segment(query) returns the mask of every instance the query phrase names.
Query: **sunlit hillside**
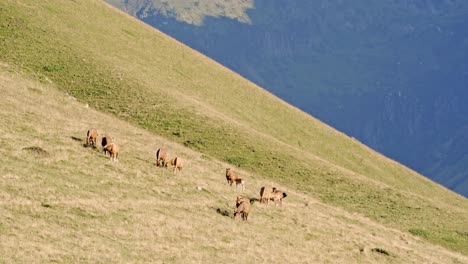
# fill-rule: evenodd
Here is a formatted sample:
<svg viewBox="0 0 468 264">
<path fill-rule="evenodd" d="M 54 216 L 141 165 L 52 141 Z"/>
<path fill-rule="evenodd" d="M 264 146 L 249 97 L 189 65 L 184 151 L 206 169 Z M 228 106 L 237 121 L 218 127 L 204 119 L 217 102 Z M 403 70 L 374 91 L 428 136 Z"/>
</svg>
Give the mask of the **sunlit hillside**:
<svg viewBox="0 0 468 264">
<path fill-rule="evenodd" d="M 4 244 L 9 257 L 32 258 L 40 252 L 42 257 L 54 256 L 59 260 L 122 260 L 139 259 L 149 261 L 157 256 L 166 256 L 167 260 L 182 261 L 191 258 L 201 261 L 210 256 L 234 257 L 236 234 L 242 234 L 240 241 L 248 244 L 248 259 L 253 261 L 268 248 L 284 261 L 293 257 L 299 262 L 307 256 L 321 260 L 331 260 L 335 254 L 343 261 L 350 257 L 356 262 L 395 261 L 410 258 L 417 262 L 465 259 L 459 253 L 468 254 L 468 203 L 466 199 L 447 190 L 287 104 L 229 70 L 161 33 L 99 1 L 25 1 L 0 2 L 0 60 L 4 63 L 2 91 L 2 139 L 4 157 L 1 210 L 8 216 L 0 229 Z M 233 224 L 231 219 L 222 215 L 232 213 L 236 193 L 225 185 L 224 170 L 226 166 L 235 166 L 248 178 L 247 195 L 257 198 L 259 188 L 266 183 L 278 185 L 290 192 L 283 209 L 266 209 L 254 205 L 251 223 Z M 70 137 L 83 138 L 89 126 L 99 127 L 104 133 L 113 134 L 122 144 L 122 156 L 119 164 L 112 164 L 97 151 L 85 148 Z M 188 160 L 187 168 L 181 176 L 163 175 L 152 165 L 156 146 L 165 145 Z M 38 157 L 22 149 L 37 146 L 46 150 L 48 155 Z M 177 247 L 188 250 L 200 255 L 184 255 Z M 12 72 L 21 72 L 20 77 L 11 77 Z M 195 186 L 203 186 L 206 191 L 196 191 Z M 403 245 L 390 237 L 401 237 Z M 384 249 L 389 255 L 377 251 L 372 248 Z M 23 242 L 24 248 L 14 247 Z M 74 102 L 65 93 L 79 101 Z M 256 242 L 256 233 L 262 233 Z M 205 243 L 202 249 L 198 239 Z"/>
<path fill-rule="evenodd" d="M 400 262 L 411 263 L 439 262 L 450 263 L 467 262 L 468 258 L 395 229 L 386 227 L 361 215 L 326 205 L 311 195 L 277 183 L 265 177 L 238 170 L 248 183 L 245 194 L 226 184 L 224 172 L 228 164 L 210 158 L 103 113 L 89 108 L 61 92 L 46 81 L 41 83 L 2 63 L 0 67 L 0 92 L 4 95 L 0 105 L 2 156 L 0 195 L 0 212 L 2 216 L 0 224 L 0 262 L 56 262 L 60 263 L 81 262 L 138 262 L 191 263 L 219 261 L 223 262 L 240 261 L 250 263 L 281 261 L 291 263 L 329 262 L 390 263 Z M 265 207 L 254 202 L 248 223 L 232 220 L 236 196 L 240 194 L 258 200 L 258 189 L 265 184 L 275 185 L 289 193 L 282 207 Z M 119 163 L 113 163 L 97 149 L 83 147 L 86 131 L 90 127 L 97 127 L 101 135 L 111 135 L 122 148 Z M 189 162 L 180 175 L 154 166 L 154 151 L 164 145 L 169 151 L 169 155 L 182 157 Z"/>
</svg>

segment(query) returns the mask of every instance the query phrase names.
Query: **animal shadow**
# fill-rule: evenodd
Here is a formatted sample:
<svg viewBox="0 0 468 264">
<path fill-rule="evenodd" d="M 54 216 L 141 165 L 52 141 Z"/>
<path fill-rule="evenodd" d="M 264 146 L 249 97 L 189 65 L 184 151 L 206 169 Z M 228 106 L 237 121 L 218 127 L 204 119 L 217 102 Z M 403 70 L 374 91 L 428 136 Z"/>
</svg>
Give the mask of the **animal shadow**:
<svg viewBox="0 0 468 264">
<path fill-rule="evenodd" d="M 217 208 L 216 211 L 217 213 L 221 215 L 226 217 L 230 217 L 230 214 L 228 210 L 224 209 Z"/>
<path fill-rule="evenodd" d="M 81 145 L 85 148 L 89 148 L 96 149 L 98 148 L 94 145 L 89 145 L 85 143 Z"/>
<path fill-rule="evenodd" d="M 136 157 L 136 159 L 144 162 L 148 164 L 155 165 L 155 163 L 150 161 L 149 160 L 138 157 Z"/>
<path fill-rule="evenodd" d="M 73 136 L 71 136 L 71 139 L 75 141 L 82 142 L 83 142 L 83 139 Z"/>
<path fill-rule="evenodd" d="M 79 142 L 83 142 L 85 141 L 81 138 L 75 137 L 76 136 L 71 136 L 70 138 L 75 141 Z M 92 147 L 94 149 L 96 149 L 96 146 L 86 144 L 86 142 L 81 145 L 85 148 Z"/>
<path fill-rule="evenodd" d="M 260 199 L 256 198 L 250 198 L 250 203 L 253 204 L 256 202 L 260 202 Z"/>
</svg>

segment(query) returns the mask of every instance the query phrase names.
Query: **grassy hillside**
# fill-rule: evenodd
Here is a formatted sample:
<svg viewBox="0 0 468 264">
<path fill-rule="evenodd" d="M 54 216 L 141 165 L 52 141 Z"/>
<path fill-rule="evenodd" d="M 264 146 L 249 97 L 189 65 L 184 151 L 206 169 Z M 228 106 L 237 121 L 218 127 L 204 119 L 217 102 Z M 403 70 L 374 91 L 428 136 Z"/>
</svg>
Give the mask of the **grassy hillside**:
<svg viewBox="0 0 468 264">
<path fill-rule="evenodd" d="M 186 263 L 227 262 L 257 263 L 261 262 L 316 263 L 354 262 L 359 263 L 426 263 L 431 262 L 462 263 L 468 261 L 467 257 L 430 244 L 407 233 L 386 227 L 362 216 L 323 204 L 310 194 L 302 193 L 264 177 L 240 171 L 247 181 L 246 196 L 257 199 L 259 187 L 266 183 L 277 185 L 289 194 L 282 208 L 264 207 L 254 202 L 248 223 L 235 222 L 231 219 L 237 192 L 226 185 L 223 173 L 228 164 L 217 161 L 103 113 L 88 108 L 83 104 L 55 89 L 54 85 L 39 82 L 11 67 L 0 64 L 0 91 L 3 95 L 0 106 L 2 157 L 0 189 L 0 263 L 25 262 L 91 263 L 142 262 Z M 86 130 L 90 127 L 98 127 L 101 135 L 111 135 L 122 147 L 119 163 L 113 163 L 97 149 L 83 147 Z M 154 166 L 154 151 L 159 146 L 167 146 L 171 156 L 178 155 L 190 162 L 181 174 L 175 176 Z"/>
<path fill-rule="evenodd" d="M 95 108 L 200 152 L 207 158 L 220 160 L 239 166 L 258 178 L 273 180 L 304 195 L 316 198 L 326 203 L 359 213 L 389 227 L 412 233 L 439 245 L 468 254 L 468 237 L 455 231 L 468 229 L 468 201 L 367 148 L 358 142 L 288 105 L 227 69 L 144 24 L 119 12 L 103 3 L 94 1 L 32 1 L 8 1 L 0 3 L 0 60 L 17 67 L 45 83 L 52 82 L 60 89 Z M 94 115 L 86 115 L 81 121 L 99 124 Z M 89 196 L 98 199 L 100 194 Z"/>
</svg>

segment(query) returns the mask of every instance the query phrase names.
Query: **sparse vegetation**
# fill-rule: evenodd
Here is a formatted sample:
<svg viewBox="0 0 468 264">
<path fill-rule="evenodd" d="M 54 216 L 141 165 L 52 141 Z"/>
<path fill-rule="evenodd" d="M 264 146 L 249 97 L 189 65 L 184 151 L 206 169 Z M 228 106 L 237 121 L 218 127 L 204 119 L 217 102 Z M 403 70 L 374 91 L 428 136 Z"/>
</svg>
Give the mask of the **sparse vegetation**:
<svg viewBox="0 0 468 264">
<path fill-rule="evenodd" d="M 248 166 L 247 162 L 248 160 L 246 158 L 240 157 L 225 157 L 224 160 L 225 161 L 238 167 L 245 167 L 247 164 Z"/>
<path fill-rule="evenodd" d="M 48 65 L 43 67 L 43 70 L 47 72 L 51 72 L 60 71 L 64 69 L 64 67 L 60 65 Z"/>
<path fill-rule="evenodd" d="M 409 229 L 409 232 L 412 234 L 426 238 L 429 236 L 429 232 L 427 230 L 421 229 Z"/>
<path fill-rule="evenodd" d="M 8 165 L 1 174 L 13 178 L 30 174 L 32 169 L 24 164 L 30 162 L 41 169 L 30 178 L 44 189 L 55 193 L 23 194 L 16 182 L 11 186 L 1 186 L 5 197 L 27 197 L 27 202 L 60 196 L 62 200 L 43 202 L 51 205 L 47 210 L 62 208 L 45 217 L 41 208 L 6 208 L 10 215 L 25 217 L 38 217 L 45 226 L 48 216 L 56 226 L 71 226 L 78 220 L 82 232 L 93 238 L 92 223 L 109 220 L 121 233 L 117 237 L 123 240 L 130 231 L 123 227 L 125 222 L 139 221 L 144 206 L 130 210 L 139 199 L 147 200 L 154 226 L 161 224 L 163 218 L 175 222 L 186 217 L 187 211 L 207 226 L 213 225 L 212 213 L 222 204 L 230 203 L 219 196 L 209 196 L 204 203 L 212 207 L 195 211 L 182 202 L 198 194 L 191 179 L 181 183 L 176 178 L 164 181 L 172 186 L 154 185 L 154 177 L 163 177 L 144 161 L 154 157 L 154 149 L 143 143 L 134 143 L 140 147 L 126 145 L 126 138 L 133 138 L 152 137 L 157 134 L 198 151 L 212 159 L 205 161 L 192 152 L 191 157 L 202 163 L 187 168 L 207 177 L 192 180 L 208 180 L 212 187 L 223 180 L 223 170 L 217 160 L 222 160 L 246 170 L 260 179 L 276 182 L 306 196 L 370 218 L 380 224 L 403 231 L 420 226 L 428 231 L 426 240 L 468 255 L 468 237 L 455 235 L 449 244 L 445 239 L 456 230 L 464 230 L 468 221 L 468 201 L 439 186 L 408 169 L 386 158 L 288 105 L 224 68 L 145 25 L 121 14 L 101 2 L 88 1 L 74 2 L 20 0 L 0 2 L 0 61 L 18 68 L 44 85 L 52 84 L 62 91 L 97 110 L 128 122 L 112 129 L 127 131 L 118 138 L 123 150 L 119 165 L 110 165 L 106 159 L 89 160 L 98 157 L 98 150 L 75 148 L 81 144 L 70 137 L 80 138 L 87 128 L 111 123 L 95 121 L 96 112 L 83 114 L 87 109 L 57 109 L 70 115 L 56 115 L 42 107 L 40 111 L 14 112 L 21 104 L 38 106 L 33 96 L 14 105 L 3 103 L 22 98 L 2 97 L 2 113 L 17 113 L 15 119 L 3 117 L 6 127 L 13 125 L 18 133 L 33 136 L 36 141 L 48 143 L 58 155 L 52 155 L 40 164 L 15 152 L 12 144 L 2 150 Z M 131 259 L 136 256 L 124 246 L 116 250 L 110 240 L 102 245 L 102 250 L 114 248 L 100 260 Z M 53 92 L 40 86 L 29 91 L 37 97 L 53 99 L 78 108 L 78 103 L 68 97 L 52 96 Z M 61 125 L 75 114 L 75 123 L 56 135 L 59 139 L 47 137 L 41 132 L 47 120 L 51 126 Z M 178 238 L 170 237 L 173 248 L 158 248 L 169 256 L 176 246 L 197 249 L 190 237 L 188 242 L 181 242 Z M 133 233 L 132 242 L 156 240 L 170 236 L 152 237 L 151 228 L 147 226 L 145 233 Z M 63 243 L 78 250 L 71 228 Z M 118 196 L 122 201 L 111 201 L 112 208 L 105 207 L 107 197 Z M 80 169 L 81 159 L 91 163 L 90 168 Z M 138 130 L 141 135 L 134 135 L 134 125 L 153 133 Z M 222 235 L 221 228 L 205 235 Z M 153 195 L 172 205 L 162 205 Z M 186 229 L 178 225 L 163 230 Z M 105 230 L 104 236 L 112 237 L 112 230 Z M 180 211 L 172 212 L 171 206 L 181 207 Z M 291 224 L 283 221 L 285 233 Z M 89 240 L 80 246 L 96 244 Z M 298 248 L 292 241 L 289 250 Z M 66 204 L 70 200 L 76 201 L 75 205 Z M 174 259 L 181 260 L 185 257 L 178 255 Z M 100 170 L 97 176 L 92 166 Z M 174 144 L 178 150 L 188 151 Z M 207 175 L 203 166 L 209 166 Z M 71 218 L 62 220 L 63 214 Z M 53 237 L 57 234 L 41 234 Z M 303 234 L 298 240 L 305 241 Z M 302 148 L 296 147 L 299 140 Z"/>
</svg>

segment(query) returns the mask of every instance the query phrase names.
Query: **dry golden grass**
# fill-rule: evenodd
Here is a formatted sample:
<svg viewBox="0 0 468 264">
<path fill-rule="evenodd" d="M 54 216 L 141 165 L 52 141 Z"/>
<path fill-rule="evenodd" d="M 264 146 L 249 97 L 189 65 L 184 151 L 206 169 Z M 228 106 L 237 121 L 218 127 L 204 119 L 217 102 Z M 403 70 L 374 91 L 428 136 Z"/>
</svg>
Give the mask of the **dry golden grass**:
<svg viewBox="0 0 468 264">
<path fill-rule="evenodd" d="M 1 155 L 0 178 L 0 262 L 10 263 L 55 262 L 102 262 L 107 263 L 124 262 L 179 263 L 233 262 L 252 263 L 278 262 L 293 263 L 468 263 L 468 257 L 431 244 L 407 233 L 384 226 L 361 215 L 326 205 L 313 198 L 311 194 L 298 191 L 287 185 L 280 185 L 268 179 L 243 171 L 239 172 L 248 181 L 245 195 L 258 199 L 260 186 L 273 183 L 288 193 L 282 208 L 264 207 L 254 202 L 248 222 L 236 222 L 231 219 L 237 193 L 225 183 L 224 171 L 228 165 L 87 107 L 68 96 L 57 91 L 52 84 L 35 82 L 25 75 L 6 65 L 0 65 L 0 119 L 2 123 L 0 130 Z M 98 144 L 103 134 L 110 134 L 122 147 L 120 161 L 114 164 L 97 149 L 82 147 L 88 127 L 97 127 L 100 133 Z M 168 148 L 170 156 L 179 155 L 189 162 L 180 175 L 175 176 L 169 171 L 155 168 L 155 151 L 160 145 Z M 35 147 L 43 149 L 48 155 L 38 155 L 22 148 Z M 373 248 L 383 249 L 391 255 L 374 252 Z"/>
<path fill-rule="evenodd" d="M 141 22 L 117 11 L 101 1 L 8 0 L 0 2 L 0 60 L 31 74 L 35 79 L 54 83 L 54 87 L 74 95 L 77 100 L 153 133 L 183 144 L 212 158 L 240 166 L 251 173 L 270 179 L 331 205 L 362 214 L 384 225 L 417 235 L 426 240 L 468 255 L 468 237 L 455 231 L 466 229 L 468 221 L 468 200 L 438 185 L 393 161 L 373 151 L 356 141 L 289 105 L 215 62 Z M 56 159 L 60 162 L 69 153 L 64 151 L 58 156 L 50 155 L 43 157 L 45 161 Z M 116 136 L 117 143 L 122 145 L 124 153 L 129 142 L 122 142 L 129 138 Z M 89 126 L 93 125 L 94 116 L 88 114 L 84 118 Z M 31 142 L 45 148 L 42 137 Z M 136 168 L 143 168 L 145 159 L 138 156 L 140 164 Z M 27 123 L 29 115 L 21 119 Z M 107 174 L 111 167 L 103 167 Z"/>
</svg>

